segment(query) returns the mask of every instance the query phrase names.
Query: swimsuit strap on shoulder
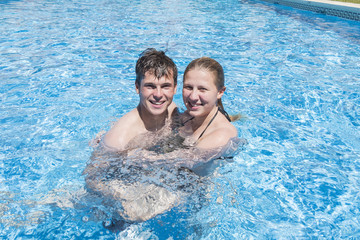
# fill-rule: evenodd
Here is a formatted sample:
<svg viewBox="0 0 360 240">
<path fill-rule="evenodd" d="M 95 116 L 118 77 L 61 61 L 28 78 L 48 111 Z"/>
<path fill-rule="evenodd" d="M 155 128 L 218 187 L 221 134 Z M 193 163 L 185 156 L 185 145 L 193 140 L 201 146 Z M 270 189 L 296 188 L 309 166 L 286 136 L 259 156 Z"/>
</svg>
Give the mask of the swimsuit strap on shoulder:
<svg viewBox="0 0 360 240">
<path fill-rule="evenodd" d="M 183 122 L 182 121 L 182 126 L 183 126 L 188 122 L 194 119 L 196 117 L 193 116 L 191 117 Z"/>
<path fill-rule="evenodd" d="M 215 114 L 210 121 L 206 127 L 200 135 L 198 139 L 197 138 L 197 142 L 203 135 L 207 129 L 210 125 L 217 115 L 219 111 L 219 108 L 218 108 Z"/>
</svg>

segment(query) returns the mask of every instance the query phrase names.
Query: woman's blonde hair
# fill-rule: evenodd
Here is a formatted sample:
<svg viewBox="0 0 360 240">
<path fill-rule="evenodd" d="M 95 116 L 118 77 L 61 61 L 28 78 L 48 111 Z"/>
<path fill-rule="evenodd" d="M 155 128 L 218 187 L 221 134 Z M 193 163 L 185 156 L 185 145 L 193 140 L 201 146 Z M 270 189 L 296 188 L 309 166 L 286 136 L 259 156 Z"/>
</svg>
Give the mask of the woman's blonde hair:
<svg viewBox="0 0 360 240">
<path fill-rule="evenodd" d="M 214 75 L 215 79 L 215 84 L 217 88 L 218 92 L 219 91 L 226 85 L 224 85 L 225 81 L 224 72 L 222 66 L 215 60 L 211 58 L 207 57 L 202 57 L 192 61 L 186 68 L 183 77 L 183 81 L 185 81 L 185 77 L 187 73 L 191 70 L 196 68 L 203 69 L 210 72 Z M 217 102 L 219 109 L 225 116 L 229 121 L 235 121 L 241 118 L 240 114 L 235 115 L 233 116 L 229 116 L 225 110 L 221 100 L 221 97 Z"/>
</svg>

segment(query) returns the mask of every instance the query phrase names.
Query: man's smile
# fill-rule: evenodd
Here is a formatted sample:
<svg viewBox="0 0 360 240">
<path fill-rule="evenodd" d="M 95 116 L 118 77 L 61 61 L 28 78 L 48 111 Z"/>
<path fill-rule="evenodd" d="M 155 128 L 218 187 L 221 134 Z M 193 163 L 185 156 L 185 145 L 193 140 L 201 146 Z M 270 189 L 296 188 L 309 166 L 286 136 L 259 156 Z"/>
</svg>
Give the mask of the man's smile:
<svg viewBox="0 0 360 240">
<path fill-rule="evenodd" d="M 153 105 L 159 106 L 163 105 L 166 101 L 165 100 L 161 101 L 149 100 L 149 102 Z"/>
</svg>

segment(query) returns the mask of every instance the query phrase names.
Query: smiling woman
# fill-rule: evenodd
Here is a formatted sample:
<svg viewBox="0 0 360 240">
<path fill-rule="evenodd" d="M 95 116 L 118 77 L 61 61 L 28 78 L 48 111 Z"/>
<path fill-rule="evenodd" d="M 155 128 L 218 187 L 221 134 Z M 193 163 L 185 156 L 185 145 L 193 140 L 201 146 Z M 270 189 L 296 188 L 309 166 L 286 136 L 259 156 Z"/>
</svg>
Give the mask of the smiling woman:
<svg viewBox="0 0 360 240">
<path fill-rule="evenodd" d="M 188 136 L 189 141 L 193 141 L 190 144 L 199 148 L 208 149 L 221 147 L 227 144 L 231 138 L 237 137 L 237 129 L 229 122 L 231 121 L 224 109 L 222 105 L 221 100 L 226 88 L 224 85 L 224 72 L 222 66 L 215 60 L 207 57 L 203 57 L 194 60 L 188 65 L 184 73 L 183 96 L 183 100 L 187 110 L 184 116 L 188 115 L 189 120 L 185 122 L 183 130 Z M 218 114 L 219 111 L 224 114 Z"/>
</svg>

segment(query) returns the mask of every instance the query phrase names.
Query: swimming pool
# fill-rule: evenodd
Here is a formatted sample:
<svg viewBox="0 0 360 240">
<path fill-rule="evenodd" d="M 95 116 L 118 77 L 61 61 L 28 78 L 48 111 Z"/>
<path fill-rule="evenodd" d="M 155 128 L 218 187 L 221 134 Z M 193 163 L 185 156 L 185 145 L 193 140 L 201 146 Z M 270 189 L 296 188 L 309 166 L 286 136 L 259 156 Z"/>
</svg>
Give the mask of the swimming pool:
<svg viewBox="0 0 360 240">
<path fill-rule="evenodd" d="M 57 0 L 53 1 L 12 0 L 0 2 L 1 155 L 0 160 L 0 237 L 11 239 L 168 239 L 299 239 L 344 239 L 360 237 L 360 199 L 360 23 L 256 1 L 175 0 L 157 1 L 88 0 L 84 1 Z M 215 58 L 224 66 L 227 90 L 224 99 L 225 108 L 231 113 L 242 113 L 246 118 L 235 123 L 240 135 L 248 140 L 246 148 L 235 156 L 234 161 L 224 164 L 212 176 L 205 203 L 200 207 L 196 199 L 144 223 L 133 225 L 119 234 L 106 230 L 96 218 L 92 206 L 84 196 L 84 179 L 81 174 L 92 151 L 88 143 L 99 131 L 108 129 L 111 122 L 135 106 L 138 100 L 134 90 L 134 66 L 139 53 L 148 47 L 166 50 L 178 66 L 180 80 L 185 67 L 192 59 L 205 55 Z M 181 90 L 174 100 L 181 107 Z"/>
</svg>

